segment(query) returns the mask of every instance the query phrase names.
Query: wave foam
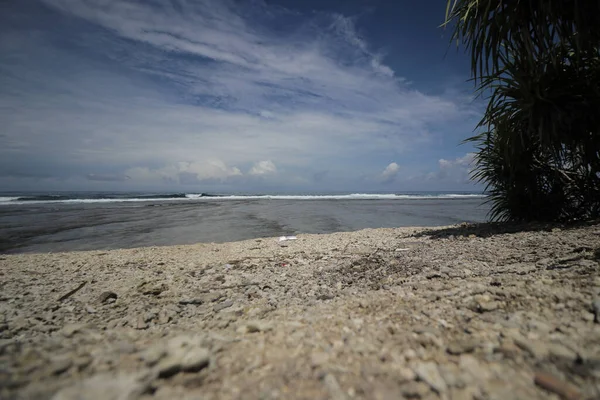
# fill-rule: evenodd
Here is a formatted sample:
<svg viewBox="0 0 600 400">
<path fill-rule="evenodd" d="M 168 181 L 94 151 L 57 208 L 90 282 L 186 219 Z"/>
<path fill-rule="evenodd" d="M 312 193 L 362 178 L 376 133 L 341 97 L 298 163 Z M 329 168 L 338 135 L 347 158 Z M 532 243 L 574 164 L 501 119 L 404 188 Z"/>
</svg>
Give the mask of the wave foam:
<svg viewBox="0 0 600 400">
<path fill-rule="evenodd" d="M 486 198 L 485 194 L 374 194 L 360 193 L 337 195 L 216 195 L 201 193 L 179 194 L 141 195 L 129 197 L 116 196 L 90 197 L 69 197 L 57 195 L 26 196 L 18 197 L 0 197 L 0 205 L 48 204 L 114 203 L 121 202 L 142 202 L 175 201 L 219 201 L 236 200 L 240 201 L 249 200 L 422 200 L 445 199 L 478 198 Z"/>
</svg>

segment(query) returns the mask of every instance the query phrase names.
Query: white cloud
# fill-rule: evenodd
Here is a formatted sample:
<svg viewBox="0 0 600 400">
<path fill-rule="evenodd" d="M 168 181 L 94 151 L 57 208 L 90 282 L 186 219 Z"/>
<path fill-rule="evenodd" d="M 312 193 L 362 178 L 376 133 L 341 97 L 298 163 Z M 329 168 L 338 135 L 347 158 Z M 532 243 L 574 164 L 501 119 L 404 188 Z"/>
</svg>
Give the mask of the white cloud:
<svg viewBox="0 0 600 400">
<path fill-rule="evenodd" d="M 242 172 L 236 167 L 227 166 L 222 160 L 215 159 L 199 162 L 181 162 L 154 169 L 146 167 L 135 167 L 125 171 L 128 177 L 141 181 L 161 181 L 176 183 L 196 183 L 204 181 L 223 181 L 229 178 L 242 176 Z"/>
<path fill-rule="evenodd" d="M 474 165 L 476 153 L 466 153 L 465 155 L 451 160 L 439 159 L 438 163 L 439 169 L 437 172 L 432 172 L 428 174 L 427 178 L 431 180 L 442 180 L 451 181 L 457 183 L 465 183 L 469 181 L 471 172 Z"/>
<path fill-rule="evenodd" d="M 400 169 L 399 165 L 395 162 L 392 162 L 385 168 L 381 175 L 382 181 L 386 183 L 388 183 L 394 180 L 397 176 Z"/>
<path fill-rule="evenodd" d="M 265 175 L 274 174 L 278 171 L 275 165 L 272 161 L 268 160 L 264 161 L 260 161 L 255 164 L 254 165 L 249 172 L 251 176 L 252 175 Z"/>
<path fill-rule="evenodd" d="M 385 58 L 358 33 L 354 19 L 341 15 L 299 23 L 298 29 L 276 32 L 269 30 L 268 14 L 277 17 L 278 10 L 263 4 L 265 11 L 251 13 L 238 2 L 211 0 L 178 3 L 178 8 L 167 2 L 63 0 L 44 0 L 50 7 L 104 28 L 78 37 L 78 46 L 102 57 L 84 57 L 54 45 L 42 35 L 16 35 L 8 42 L 0 40 L 0 52 L 8 56 L 0 60 L 0 118 L 3 122 L 3 135 L 0 139 L 0 158 L 11 152 L 16 160 L 61 158 L 96 178 L 127 175 L 132 186 L 135 181 L 160 180 L 168 182 L 245 179 L 240 167 L 250 175 L 279 175 L 304 169 L 307 175 L 336 168 L 350 175 L 346 160 L 353 159 L 353 174 L 378 174 L 373 162 L 430 143 L 432 135 L 441 134 L 435 127 L 462 120 L 472 111 L 450 97 L 426 95 L 412 88 L 385 63 Z M 113 60 L 110 67 L 89 59 Z"/>
</svg>

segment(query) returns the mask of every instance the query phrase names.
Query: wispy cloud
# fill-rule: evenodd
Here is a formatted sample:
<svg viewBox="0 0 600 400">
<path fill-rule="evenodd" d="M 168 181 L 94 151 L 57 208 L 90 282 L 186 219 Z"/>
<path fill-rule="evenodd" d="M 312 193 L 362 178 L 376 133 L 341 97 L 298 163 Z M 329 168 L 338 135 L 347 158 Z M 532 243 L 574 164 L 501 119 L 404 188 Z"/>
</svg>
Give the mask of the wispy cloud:
<svg viewBox="0 0 600 400">
<path fill-rule="evenodd" d="M 75 165 L 88 180 L 118 182 L 110 177 L 128 176 L 127 185 L 150 182 L 176 184 L 251 178 L 258 175 L 275 178 L 275 171 L 303 180 L 341 179 L 335 171 L 347 171 L 351 159 L 353 176 L 376 173 L 381 156 L 394 156 L 433 142 L 436 135 L 442 135 L 441 127 L 473 116 L 473 110 L 466 103 L 444 95 L 427 95 L 412 88 L 401 75 L 385 63 L 385 56 L 358 34 L 353 18 L 339 14 L 306 17 L 256 1 L 251 8 L 229 0 L 166 2 L 67 0 L 43 0 L 55 17 L 82 23 L 69 25 L 70 31 L 53 32 L 51 40 L 42 35 L 28 35 L 17 29 L 9 30 L 11 40 L 0 40 L 0 51 L 7 56 L 0 63 L 0 115 L 5 125 L 0 153 L 12 155 L 11 161 L 0 162 L 0 168 L 18 168 L 18 160 L 28 156 L 48 161 L 48 165 Z M 397 174 L 398 164 L 392 163 L 384 173 L 384 181 Z M 280 28 L 279 18 L 289 22 L 290 29 Z"/>
</svg>

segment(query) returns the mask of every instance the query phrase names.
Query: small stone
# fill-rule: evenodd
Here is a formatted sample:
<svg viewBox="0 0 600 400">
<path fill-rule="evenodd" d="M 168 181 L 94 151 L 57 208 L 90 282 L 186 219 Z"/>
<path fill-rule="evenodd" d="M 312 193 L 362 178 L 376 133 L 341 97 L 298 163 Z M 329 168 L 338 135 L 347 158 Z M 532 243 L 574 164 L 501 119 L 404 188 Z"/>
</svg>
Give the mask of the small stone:
<svg viewBox="0 0 600 400">
<path fill-rule="evenodd" d="M 98 302 L 102 304 L 108 303 L 110 299 L 111 300 L 116 300 L 117 298 L 117 294 L 111 291 L 106 291 L 102 293 L 101 293 L 99 297 L 98 298 Z"/>
<path fill-rule="evenodd" d="M 330 396 L 329 398 L 333 400 L 344 400 L 348 398 L 341 388 L 335 377 L 331 374 L 326 374 L 323 381 L 329 392 Z"/>
<path fill-rule="evenodd" d="M 490 295 L 475 295 L 470 304 L 469 302 L 468 308 L 475 312 L 481 313 L 493 311 L 501 307 L 499 301 L 492 301 Z"/>
<path fill-rule="evenodd" d="M 234 304 L 232 300 L 227 300 L 223 302 L 215 305 L 214 307 L 213 305 L 213 310 L 214 312 L 218 312 L 222 310 L 230 307 Z"/>
<path fill-rule="evenodd" d="M 445 382 L 440 374 L 438 369 L 436 363 L 432 362 L 418 362 L 413 368 L 418 378 L 428 384 L 433 390 L 439 394 L 446 392 L 448 388 Z"/>
<path fill-rule="evenodd" d="M 164 309 L 160 311 L 158 315 L 158 323 L 162 325 L 167 324 L 171 319 L 170 313 L 166 310 L 165 311 Z"/>
<path fill-rule="evenodd" d="M 465 340 L 461 341 L 455 341 L 448 344 L 447 349 L 446 349 L 449 354 L 456 355 L 460 355 L 460 354 L 472 352 L 476 346 L 473 342 Z"/>
<path fill-rule="evenodd" d="M 592 305 L 594 316 L 594 322 L 599 323 L 600 323 L 600 298 L 595 298 L 592 303 Z"/>
<path fill-rule="evenodd" d="M 204 303 L 204 299 L 200 298 L 189 298 L 187 299 L 181 299 L 179 302 L 179 304 L 186 305 L 200 305 Z"/>
<path fill-rule="evenodd" d="M 87 379 L 78 382 L 71 386 L 62 389 L 53 395 L 52 400 L 78 400 L 82 399 L 91 400 L 131 400 L 136 399 L 147 390 L 151 381 L 148 379 L 142 379 L 136 376 L 123 374 L 117 375 L 108 374 L 104 375 L 97 375 Z"/>
<path fill-rule="evenodd" d="M 73 359 L 73 365 L 76 367 L 78 371 L 82 371 L 86 369 L 93 361 L 93 358 L 89 355 L 85 354 L 77 357 Z"/>
<path fill-rule="evenodd" d="M 411 369 L 407 367 L 403 366 L 399 366 L 397 369 L 397 374 L 399 381 L 403 382 L 407 382 L 412 381 L 416 379 L 416 375 L 414 371 Z"/>
<path fill-rule="evenodd" d="M 50 367 L 50 373 L 53 375 L 59 375 L 63 373 L 69 369 L 73 364 L 73 363 L 72 359 L 66 357 L 64 358 L 57 359 L 53 361 Z"/>
<path fill-rule="evenodd" d="M 181 356 L 179 355 L 170 354 L 161 360 L 157 365 L 158 375 L 161 378 L 167 378 L 178 373 L 181 369 Z"/>
<path fill-rule="evenodd" d="M 405 351 L 403 355 L 407 362 L 408 361 L 409 361 L 418 357 L 418 356 L 415 350 L 413 349 L 409 349 Z"/>
<path fill-rule="evenodd" d="M 581 394 L 578 389 L 566 382 L 551 374 L 543 372 L 537 372 L 534 377 L 535 384 L 545 389 L 558 395 L 564 399 L 569 400 L 577 400 L 582 398 Z"/>
<path fill-rule="evenodd" d="M 203 300 L 207 303 L 212 302 L 216 302 L 224 297 L 224 293 L 214 292 L 213 293 L 209 293 L 203 296 Z"/>
<path fill-rule="evenodd" d="M 67 337 L 71 337 L 77 333 L 81 332 L 85 327 L 85 325 L 83 324 L 68 324 L 63 327 L 61 331 L 63 335 Z"/>
<path fill-rule="evenodd" d="M 181 361 L 181 370 L 189 372 L 195 372 L 200 370 L 208 366 L 210 362 L 210 354 L 208 350 L 204 348 L 191 348 L 183 357 Z"/>
<path fill-rule="evenodd" d="M 596 320 L 596 316 L 592 313 L 585 311 L 583 311 L 582 314 L 582 318 L 586 321 L 591 322 Z"/>
<path fill-rule="evenodd" d="M 246 324 L 246 328 L 247 332 L 251 333 L 256 332 L 264 332 L 272 330 L 272 325 L 264 321 L 248 321 Z"/>
<path fill-rule="evenodd" d="M 330 300 L 334 298 L 335 296 L 333 294 L 327 293 L 323 293 L 325 294 L 321 294 L 316 297 L 317 300 L 322 300 L 320 301 L 326 300 Z"/>
<path fill-rule="evenodd" d="M 323 352 L 316 352 L 311 355 L 311 364 L 312 368 L 316 368 L 328 362 L 329 360 L 329 356 L 327 353 Z"/>
<path fill-rule="evenodd" d="M 449 388 L 456 387 L 462 387 L 466 384 L 462 378 L 459 368 L 454 364 L 441 364 L 437 366 L 442 378 L 446 384 Z"/>
<path fill-rule="evenodd" d="M 149 326 L 148 325 L 145 321 L 144 317 L 140 315 L 140 316 L 137 317 L 132 324 L 132 327 L 135 329 L 142 330 L 147 328 Z"/>
<path fill-rule="evenodd" d="M 545 359 L 549 355 L 549 350 L 547 346 L 543 343 L 538 341 L 526 339 L 526 338 L 518 336 L 513 337 L 514 342 L 518 347 L 527 352 L 535 358 L 539 360 Z"/>
<path fill-rule="evenodd" d="M 500 346 L 495 348 L 494 352 L 504 355 L 504 357 L 513 359 L 514 358 L 520 353 L 519 348 L 513 344 L 509 342 L 503 342 Z"/>
<path fill-rule="evenodd" d="M 150 347 L 143 352 L 140 358 L 142 360 L 149 366 L 153 366 L 161 360 L 167 354 L 167 350 L 164 345 L 160 344 L 157 344 Z"/>
<path fill-rule="evenodd" d="M 420 399 L 426 396 L 430 391 L 429 387 L 426 383 L 413 381 L 403 384 L 400 388 L 401 393 L 405 398 L 412 399 Z"/>
<path fill-rule="evenodd" d="M 573 351 L 561 344 L 557 343 L 550 343 L 547 345 L 550 357 L 555 359 L 564 361 L 575 362 L 578 358 L 577 353 Z"/>
<path fill-rule="evenodd" d="M 545 334 L 550 332 L 554 330 L 555 329 L 551 326 L 543 322 L 538 320 L 532 319 L 527 324 L 528 328 L 531 330 L 540 332 Z"/>
<path fill-rule="evenodd" d="M 94 308 L 88 305 L 87 307 L 86 305 L 86 311 L 91 314 L 93 314 L 97 312 Z"/>
<path fill-rule="evenodd" d="M 490 371 L 482 366 L 480 362 L 473 356 L 469 354 L 462 354 L 459 360 L 459 364 L 460 370 L 464 372 L 463 378 L 468 378 L 474 383 L 480 382 L 484 382 L 490 379 L 491 377 Z"/>
<path fill-rule="evenodd" d="M 145 281 L 138 285 L 138 291 L 145 295 L 150 295 L 157 296 L 168 289 L 168 287 L 165 283 L 157 284 L 150 282 Z"/>
</svg>

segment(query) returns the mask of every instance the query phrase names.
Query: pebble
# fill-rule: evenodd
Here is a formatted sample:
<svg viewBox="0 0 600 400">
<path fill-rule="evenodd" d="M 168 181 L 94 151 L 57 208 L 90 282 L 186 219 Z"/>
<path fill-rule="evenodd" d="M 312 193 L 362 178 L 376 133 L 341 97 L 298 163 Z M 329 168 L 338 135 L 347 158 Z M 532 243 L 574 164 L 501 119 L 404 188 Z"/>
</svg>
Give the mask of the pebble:
<svg viewBox="0 0 600 400">
<path fill-rule="evenodd" d="M 63 358 L 56 359 L 52 361 L 50 368 L 50 373 L 53 375 L 59 375 L 67 371 L 73 365 L 73 361 L 72 359 L 67 357 L 63 357 Z"/>
<path fill-rule="evenodd" d="M 144 281 L 139 285 L 138 286 L 138 291 L 145 295 L 150 295 L 157 296 L 168 289 L 168 287 L 165 283 L 157 284 L 153 282 Z"/>
<path fill-rule="evenodd" d="M 69 338 L 80 332 L 85 328 L 85 324 L 68 324 L 63 327 L 61 331 L 63 335 Z"/>
<path fill-rule="evenodd" d="M 166 324 L 171 321 L 171 316 L 169 312 L 168 311 L 163 309 L 163 310 L 160 311 L 158 315 L 158 323 L 162 325 Z"/>
<path fill-rule="evenodd" d="M 214 307 L 213 305 L 213 310 L 214 312 L 218 312 L 222 310 L 230 307 L 234 304 L 232 300 L 227 300 L 223 302 L 215 305 Z"/>
<path fill-rule="evenodd" d="M 199 347 L 197 348 L 193 348 L 188 351 L 184 355 L 181 360 L 181 370 L 189 372 L 195 372 L 200 370 L 208 366 L 210 362 L 210 352 L 204 348 Z"/>
<path fill-rule="evenodd" d="M 553 375 L 545 372 L 536 372 L 534 378 L 535 384 L 545 389 L 558 395 L 562 398 L 566 400 L 577 400 L 582 398 L 581 393 L 575 387 Z"/>
<path fill-rule="evenodd" d="M 419 399 L 427 395 L 431 391 L 428 385 L 422 382 L 413 381 L 403 384 L 400 388 L 401 393 L 405 398 L 412 399 Z"/>
<path fill-rule="evenodd" d="M 458 341 L 450 342 L 447 347 L 447 353 L 454 355 L 458 355 L 471 352 L 476 348 L 475 344 L 471 341 L 464 340 Z"/>
<path fill-rule="evenodd" d="M 102 293 L 101 293 L 98 298 L 98 302 L 102 304 L 108 303 L 111 300 L 116 300 L 118 296 L 117 295 L 115 292 L 110 291 L 106 291 Z"/>
<path fill-rule="evenodd" d="M 167 354 L 167 350 L 163 343 L 159 343 L 152 346 L 148 348 L 141 354 L 140 358 L 149 366 L 153 366 L 159 361 Z"/>
<path fill-rule="evenodd" d="M 96 375 L 78 382 L 71 386 L 59 390 L 52 398 L 52 400 L 135 400 L 147 390 L 151 381 L 146 378 L 132 375 L 120 374 L 116 375 L 110 374 L 104 374 L 102 375 Z"/>
<path fill-rule="evenodd" d="M 521 336 L 514 336 L 513 338 L 514 342 L 518 347 L 527 352 L 535 358 L 539 360 L 545 359 L 549 355 L 549 350 L 548 346 L 541 342 L 534 340 L 527 339 Z"/>
<path fill-rule="evenodd" d="M 600 323 L 600 298 L 597 297 L 596 299 L 595 297 L 592 303 L 592 307 L 594 315 L 594 320 L 596 323 Z"/>
<path fill-rule="evenodd" d="M 560 361 L 565 361 L 574 362 L 579 358 L 576 352 L 559 343 L 548 343 L 547 346 L 550 357 L 556 359 Z"/>
<path fill-rule="evenodd" d="M 439 394 L 446 392 L 448 388 L 439 371 L 436 362 L 418 362 L 413 368 L 414 371 L 418 378 L 426 383 L 435 391 Z"/>
<path fill-rule="evenodd" d="M 311 364 L 312 368 L 316 368 L 328 362 L 330 357 L 328 353 L 322 352 L 314 352 L 311 356 Z"/>
<path fill-rule="evenodd" d="M 189 298 L 187 299 L 181 299 L 179 302 L 179 304 L 186 305 L 200 305 L 204 303 L 204 299 L 200 298 Z"/>
<path fill-rule="evenodd" d="M 323 378 L 324 383 L 328 390 L 330 395 L 330 399 L 335 400 L 343 400 L 347 399 L 347 395 L 344 393 L 336 379 L 332 374 L 328 374 Z"/>
<path fill-rule="evenodd" d="M 397 369 L 397 374 L 399 381 L 403 382 L 407 382 L 415 380 L 417 376 L 416 375 L 414 371 L 410 368 L 403 366 L 399 366 Z"/>
<path fill-rule="evenodd" d="M 142 330 L 147 328 L 149 326 L 148 325 L 145 320 L 144 316 L 139 315 L 141 316 L 136 317 L 132 323 L 132 327 L 135 329 Z"/>
<path fill-rule="evenodd" d="M 265 321 L 249 321 L 244 325 L 246 332 L 250 333 L 259 332 L 264 332 L 269 331 L 273 329 L 272 324 L 269 323 Z"/>
</svg>

